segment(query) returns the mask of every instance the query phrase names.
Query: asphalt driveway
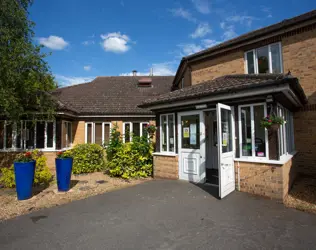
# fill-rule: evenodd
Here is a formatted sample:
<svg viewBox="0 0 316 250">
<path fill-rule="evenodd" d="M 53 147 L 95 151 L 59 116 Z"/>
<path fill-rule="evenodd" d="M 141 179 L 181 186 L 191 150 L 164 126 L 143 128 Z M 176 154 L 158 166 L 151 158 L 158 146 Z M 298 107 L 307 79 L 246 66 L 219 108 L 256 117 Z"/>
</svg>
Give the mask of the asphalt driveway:
<svg viewBox="0 0 316 250">
<path fill-rule="evenodd" d="M 104 194 L 58 207 L 47 209 L 0 223 L 0 249 L 42 249 L 143 249 L 316 249 L 316 216 L 287 208 L 277 202 L 256 197 L 243 193 L 235 192 L 222 200 L 218 200 L 201 188 L 189 183 L 178 181 L 153 181 L 133 187 Z"/>
</svg>

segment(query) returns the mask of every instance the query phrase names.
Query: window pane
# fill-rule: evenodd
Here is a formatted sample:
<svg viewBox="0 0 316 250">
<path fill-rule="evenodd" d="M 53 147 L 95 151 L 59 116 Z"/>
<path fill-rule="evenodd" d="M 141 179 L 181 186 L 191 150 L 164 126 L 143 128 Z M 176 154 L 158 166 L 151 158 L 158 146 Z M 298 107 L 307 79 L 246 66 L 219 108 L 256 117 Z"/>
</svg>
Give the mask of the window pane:
<svg viewBox="0 0 316 250">
<path fill-rule="evenodd" d="M 35 131 L 35 124 L 31 121 L 27 121 L 26 124 L 25 135 L 25 139 L 26 149 L 34 149 L 34 145 Z"/>
<path fill-rule="evenodd" d="M 257 49 L 258 67 L 259 73 L 269 73 L 269 52 L 268 47 L 263 47 L 258 49 Z"/>
<path fill-rule="evenodd" d="M 241 122 L 242 142 L 242 156 L 252 156 L 252 146 L 251 127 L 251 118 L 250 107 L 245 107 L 241 108 Z"/>
<path fill-rule="evenodd" d="M 271 51 L 272 63 L 272 73 L 280 73 L 282 72 L 281 65 L 281 55 L 280 48 L 279 44 L 275 44 L 270 46 Z"/>
<path fill-rule="evenodd" d="M 54 133 L 54 128 L 53 130 L 54 124 L 53 122 L 47 122 L 47 129 L 46 133 L 47 137 L 47 147 L 49 148 L 53 147 Z"/>
<path fill-rule="evenodd" d="M 266 149 L 265 130 L 260 124 L 261 119 L 265 116 L 264 113 L 264 106 L 254 106 L 254 116 L 255 136 L 255 156 L 260 157 L 266 157 Z"/>
<path fill-rule="evenodd" d="M 104 145 L 108 145 L 110 140 L 110 124 L 104 124 L 104 135 L 103 139 L 104 141 Z"/>
<path fill-rule="evenodd" d="M 174 148 L 175 144 L 174 146 L 175 141 L 174 136 L 174 128 L 173 115 L 168 115 L 168 123 L 169 139 L 168 137 L 169 143 L 169 152 L 174 152 Z"/>
<path fill-rule="evenodd" d="M 45 136 L 45 122 L 37 122 L 36 125 L 36 148 L 42 149 L 44 148 Z"/>
<path fill-rule="evenodd" d="M 167 151 L 167 119 L 166 121 L 167 117 L 167 116 L 163 115 L 165 116 L 161 116 L 161 120 L 162 132 L 161 136 L 162 146 L 162 151 Z"/>
<path fill-rule="evenodd" d="M 229 152 L 233 151 L 232 150 L 232 127 L 231 110 L 221 109 L 221 118 L 222 142 L 222 153 Z"/>
<path fill-rule="evenodd" d="M 125 142 L 130 142 L 130 131 L 131 127 L 130 129 L 130 123 L 125 123 L 124 127 L 125 125 L 125 136 L 124 134 L 125 138 Z"/>
<path fill-rule="evenodd" d="M 200 147 L 200 126 L 199 115 L 192 115 L 188 116 L 183 116 L 181 117 L 182 133 L 182 148 L 193 149 L 199 149 Z"/>
<path fill-rule="evenodd" d="M 133 123 L 133 136 L 138 136 L 139 138 L 140 134 L 140 123 Z"/>
<path fill-rule="evenodd" d="M 251 52 L 247 52 L 246 56 L 247 58 L 247 62 L 248 74 L 254 74 L 255 72 L 254 58 L 254 54 L 253 51 L 249 51 Z"/>
<path fill-rule="evenodd" d="M 72 141 L 72 124 L 73 123 L 69 122 L 67 124 L 67 147 L 71 147 Z"/>
<path fill-rule="evenodd" d="M 0 149 L 3 149 L 4 145 L 4 121 L 0 121 Z"/>
<path fill-rule="evenodd" d="M 102 123 L 95 123 L 94 137 L 95 139 L 94 143 L 101 145 L 102 145 Z"/>
<path fill-rule="evenodd" d="M 146 130 L 148 124 L 147 123 L 143 123 L 142 126 L 142 136 L 147 137 L 148 137 L 148 135 L 147 128 Z"/>
<path fill-rule="evenodd" d="M 93 124 L 89 123 L 87 125 L 87 143 L 92 143 L 92 125 Z"/>
<path fill-rule="evenodd" d="M 16 146 L 17 148 L 21 148 L 21 122 L 17 122 L 16 125 L 16 133 L 17 131 L 16 136 Z"/>
</svg>

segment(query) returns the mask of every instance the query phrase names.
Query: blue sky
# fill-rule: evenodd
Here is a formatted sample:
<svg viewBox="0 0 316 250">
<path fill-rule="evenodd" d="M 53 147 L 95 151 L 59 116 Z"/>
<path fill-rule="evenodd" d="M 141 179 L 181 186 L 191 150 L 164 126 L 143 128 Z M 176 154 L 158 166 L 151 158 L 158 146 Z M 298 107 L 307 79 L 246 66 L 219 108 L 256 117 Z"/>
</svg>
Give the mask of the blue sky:
<svg viewBox="0 0 316 250">
<path fill-rule="evenodd" d="M 68 85 L 80 83 L 91 80 L 97 76 L 103 76 L 129 74 L 135 69 L 141 74 L 148 74 L 152 67 L 155 75 L 171 75 L 175 73 L 182 57 L 201 50 L 255 29 L 269 25 L 316 8 L 316 1 L 300 0 L 257 1 L 249 0 L 184 0 L 178 1 L 166 0 L 63 0 L 45 1 L 35 0 L 30 10 L 30 19 L 36 23 L 35 32 L 36 37 L 34 41 L 45 46 L 42 52 L 53 52 L 47 59 L 59 85 Z"/>
</svg>

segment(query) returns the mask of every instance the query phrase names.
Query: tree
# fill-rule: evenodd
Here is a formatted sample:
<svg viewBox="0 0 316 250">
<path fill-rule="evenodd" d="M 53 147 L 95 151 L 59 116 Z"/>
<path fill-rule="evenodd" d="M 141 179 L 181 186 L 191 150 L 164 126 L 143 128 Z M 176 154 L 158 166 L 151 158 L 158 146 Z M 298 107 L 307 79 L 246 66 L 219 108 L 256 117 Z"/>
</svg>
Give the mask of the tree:
<svg viewBox="0 0 316 250">
<path fill-rule="evenodd" d="M 33 29 L 35 24 L 32 21 L 28 20 L 29 16 L 28 9 L 34 0 L 0 0 L 0 114 L 9 120 L 18 120 L 27 114 L 40 114 L 51 117 L 54 113 L 55 103 L 49 92 L 56 87 L 54 80 L 47 63 L 44 59 L 47 55 L 41 52 L 41 46 L 33 44 L 34 37 L 34 33 Z"/>
</svg>

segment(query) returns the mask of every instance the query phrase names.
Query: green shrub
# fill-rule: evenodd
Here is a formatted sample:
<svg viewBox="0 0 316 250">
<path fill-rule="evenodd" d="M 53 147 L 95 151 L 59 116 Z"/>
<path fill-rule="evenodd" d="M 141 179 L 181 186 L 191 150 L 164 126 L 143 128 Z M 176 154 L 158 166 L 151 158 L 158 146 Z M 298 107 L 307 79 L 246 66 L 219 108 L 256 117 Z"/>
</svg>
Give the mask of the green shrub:
<svg viewBox="0 0 316 250">
<path fill-rule="evenodd" d="M 104 158 L 104 148 L 97 144 L 79 144 L 69 151 L 70 154 L 73 159 L 73 168 L 72 172 L 75 174 L 89 173 L 103 170 L 105 165 Z"/>
<path fill-rule="evenodd" d="M 52 181 L 53 177 L 48 167 L 46 162 L 47 160 L 46 158 L 41 151 L 35 149 L 32 153 L 32 157 L 35 161 L 36 159 L 36 164 L 34 180 L 34 186 L 43 185 L 48 185 Z M 0 179 L 0 183 L 1 183 L 7 188 L 12 188 L 16 186 L 15 182 L 14 167 L 13 165 L 9 168 L 4 168 L 0 171 L 2 171 L 2 175 Z"/>
<path fill-rule="evenodd" d="M 107 161 L 111 161 L 113 157 L 114 156 L 115 156 L 119 149 L 122 148 L 123 144 L 122 138 L 120 132 L 119 133 L 117 123 L 111 130 L 109 143 L 106 148 L 106 153 Z"/>
<path fill-rule="evenodd" d="M 117 152 L 108 158 L 107 168 L 110 175 L 116 177 L 121 177 L 125 179 L 136 177 L 147 177 L 152 175 L 153 167 L 153 158 L 152 154 L 153 152 L 153 148 L 151 143 L 146 136 L 141 137 L 133 137 L 132 142 L 123 144 L 117 144 L 118 146 L 110 152 Z"/>
</svg>

